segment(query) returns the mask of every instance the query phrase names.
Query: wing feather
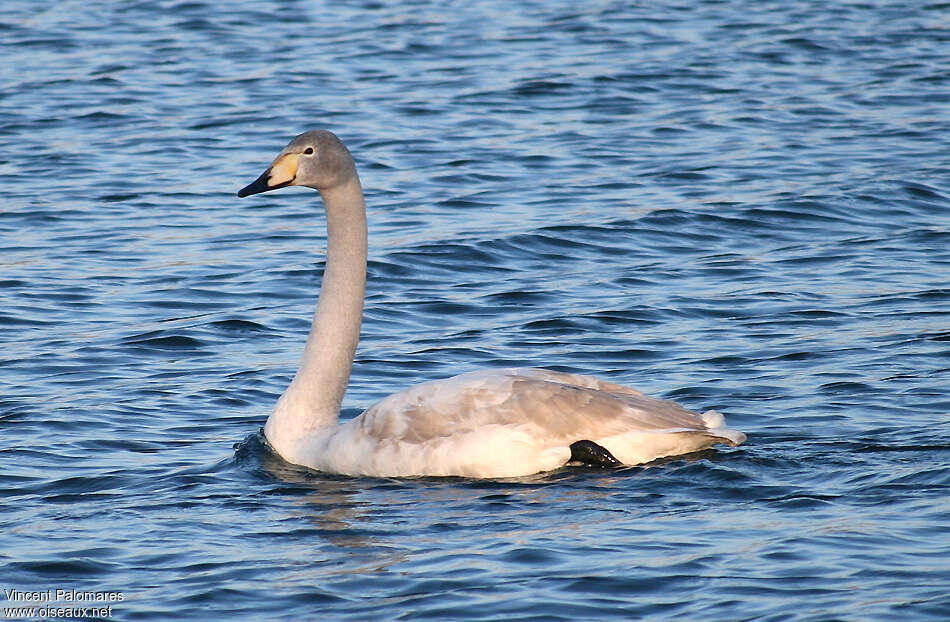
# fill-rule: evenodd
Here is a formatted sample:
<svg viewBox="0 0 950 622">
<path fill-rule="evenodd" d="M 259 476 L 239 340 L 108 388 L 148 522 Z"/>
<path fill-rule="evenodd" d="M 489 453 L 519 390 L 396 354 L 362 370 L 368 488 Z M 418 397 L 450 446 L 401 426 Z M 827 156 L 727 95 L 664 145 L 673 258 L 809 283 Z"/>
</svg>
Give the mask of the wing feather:
<svg viewBox="0 0 950 622">
<path fill-rule="evenodd" d="M 361 417 L 360 426 L 363 434 L 381 441 L 424 443 L 437 439 L 476 431 L 487 426 L 525 427 L 535 436 L 552 443 L 568 443 L 581 439 L 596 439 L 632 432 L 687 431 L 708 432 L 700 415 L 670 401 L 649 397 L 634 389 L 588 376 L 537 369 L 505 369 L 474 372 L 439 381 L 424 383 L 388 397 L 368 409 Z"/>
</svg>

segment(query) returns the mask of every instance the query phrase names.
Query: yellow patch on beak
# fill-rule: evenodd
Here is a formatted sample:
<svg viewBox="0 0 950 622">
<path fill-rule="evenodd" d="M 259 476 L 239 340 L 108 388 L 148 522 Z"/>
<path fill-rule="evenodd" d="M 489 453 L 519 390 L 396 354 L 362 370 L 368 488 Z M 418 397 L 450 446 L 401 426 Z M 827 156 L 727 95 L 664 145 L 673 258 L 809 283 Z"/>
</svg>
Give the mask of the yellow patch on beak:
<svg viewBox="0 0 950 622">
<path fill-rule="evenodd" d="M 296 176 L 299 160 L 299 154 L 287 154 L 282 157 L 271 166 L 268 181 L 269 186 L 273 187 L 283 184 L 289 184 L 293 182 Z"/>
</svg>

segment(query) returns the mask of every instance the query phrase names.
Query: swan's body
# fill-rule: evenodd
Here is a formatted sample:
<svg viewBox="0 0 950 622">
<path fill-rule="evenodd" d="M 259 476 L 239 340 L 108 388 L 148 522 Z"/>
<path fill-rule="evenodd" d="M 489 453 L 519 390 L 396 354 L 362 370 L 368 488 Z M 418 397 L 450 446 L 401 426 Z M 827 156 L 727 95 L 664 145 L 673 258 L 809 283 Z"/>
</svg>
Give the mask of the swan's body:
<svg viewBox="0 0 950 622">
<path fill-rule="evenodd" d="M 385 398 L 354 419 L 339 425 L 338 416 L 358 342 L 365 286 L 367 231 L 364 200 L 355 165 L 345 146 L 329 131 L 310 131 L 295 138 L 256 181 L 239 192 L 240 197 L 289 185 L 309 186 L 321 191 L 327 214 L 328 240 L 327 263 L 319 302 L 299 370 L 265 424 L 264 433 L 271 447 L 289 462 L 324 471 L 351 475 L 503 477 L 525 475 L 558 468 L 579 457 L 578 442 L 586 442 L 602 460 L 631 465 L 705 449 L 719 442 L 734 446 L 746 440 L 743 433 L 727 428 L 721 415 L 712 411 L 699 415 L 672 402 L 649 397 L 633 389 L 591 377 L 539 369 L 485 370 L 421 384 Z"/>
</svg>

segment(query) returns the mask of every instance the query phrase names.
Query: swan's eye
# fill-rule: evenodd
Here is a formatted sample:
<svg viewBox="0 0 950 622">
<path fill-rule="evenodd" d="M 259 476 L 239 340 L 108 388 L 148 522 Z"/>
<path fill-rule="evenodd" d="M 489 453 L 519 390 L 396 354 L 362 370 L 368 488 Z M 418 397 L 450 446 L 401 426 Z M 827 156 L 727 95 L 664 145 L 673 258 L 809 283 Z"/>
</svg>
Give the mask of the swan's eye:
<svg viewBox="0 0 950 622">
<path fill-rule="evenodd" d="M 312 155 L 314 153 L 314 149 L 311 147 L 307 147 L 304 152 L 304 154 L 308 155 Z"/>
</svg>

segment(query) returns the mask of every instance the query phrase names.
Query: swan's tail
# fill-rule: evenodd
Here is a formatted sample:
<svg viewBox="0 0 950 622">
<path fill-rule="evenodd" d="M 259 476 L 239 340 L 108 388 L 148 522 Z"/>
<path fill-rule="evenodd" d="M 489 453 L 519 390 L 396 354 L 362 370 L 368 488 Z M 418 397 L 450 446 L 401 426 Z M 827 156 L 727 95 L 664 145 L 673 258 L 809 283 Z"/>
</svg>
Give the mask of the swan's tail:
<svg viewBox="0 0 950 622">
<path fill-rule="evenodd" d="M 724 443 L 734 447 L 744 442 L 747 438 L 745 434 L 737 430 L 726 427 L 726 423 L 723 415 L 717 411 L 710 410 L 700 414 L 710 436 L 720 440 Z"/>
</svg>

